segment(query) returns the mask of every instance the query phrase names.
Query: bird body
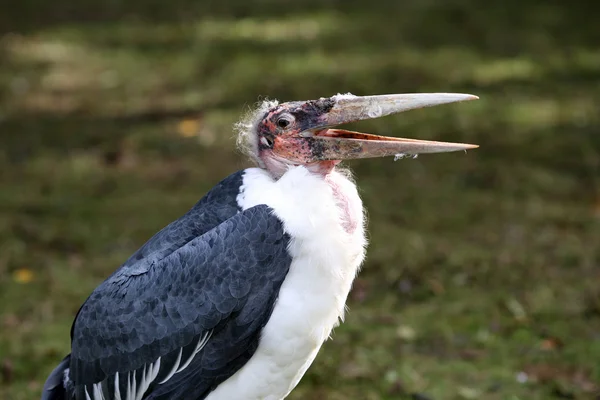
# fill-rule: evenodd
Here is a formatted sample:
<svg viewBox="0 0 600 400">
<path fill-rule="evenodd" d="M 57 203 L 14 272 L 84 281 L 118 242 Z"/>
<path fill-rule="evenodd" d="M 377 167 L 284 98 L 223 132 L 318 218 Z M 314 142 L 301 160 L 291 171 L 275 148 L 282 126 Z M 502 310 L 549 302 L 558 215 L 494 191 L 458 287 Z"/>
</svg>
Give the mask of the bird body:
<svg viewBox="0 0 600 400">
<path fill-rule="evenodd" d="M 92 292 L 77 314 L 71 330 L 71 351 L 47 378 L 41 400 L 283 400 L 304 376 L 325 340 L 344 315 L 346 299 L 365 256 L 366 241 L 363 205 L 349 173 L 337 166 L 341 159 L 392 155 L 396 153 L 452 151 L 475 147 L 470 145 L 391 138 L 329 128 L 338 124 L 424 106 L 471 99 L 468 95 L 434 94 L 430 95 L 338 96 L 311 101 L 286 103 L 266 102 L 244 123 L 238 125 L 246 149 L 258 167 L 239 171 L 222 180 L 182 217 L 163 228 Z"/>
</svg>

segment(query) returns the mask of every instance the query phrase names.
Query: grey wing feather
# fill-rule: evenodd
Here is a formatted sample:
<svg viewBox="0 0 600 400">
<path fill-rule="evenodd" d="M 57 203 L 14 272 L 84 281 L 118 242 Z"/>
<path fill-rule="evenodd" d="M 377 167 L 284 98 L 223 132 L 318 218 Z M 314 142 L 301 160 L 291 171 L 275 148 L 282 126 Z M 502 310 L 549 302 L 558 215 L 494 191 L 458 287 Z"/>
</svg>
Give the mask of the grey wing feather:
<svg viewBox="0 0 600 400">
<path fill-rule="evenodd" d="M 72 331 L 72 350 L 69 375 L 74 385 L 77 399 L 98 398 L 113 399 L 117 392 L 122 399 L 130 398 L 125 394 L 145 389 L 145 398 L 160 399 L 180 398 L 177 393 L 191 399 L 202 399 L 221 382 L 243 366 L 256 350 L 261 329 L 269 318 L 280 287 L 289 269 L 291 259 L 287 251 L 289 237 L 269 207 L 262 205 L 240 212 L 162 258 L 155 258 L 141 274 L 138 269 L 121 268 L 95 290 L 79 312 Z"/>
</svg>

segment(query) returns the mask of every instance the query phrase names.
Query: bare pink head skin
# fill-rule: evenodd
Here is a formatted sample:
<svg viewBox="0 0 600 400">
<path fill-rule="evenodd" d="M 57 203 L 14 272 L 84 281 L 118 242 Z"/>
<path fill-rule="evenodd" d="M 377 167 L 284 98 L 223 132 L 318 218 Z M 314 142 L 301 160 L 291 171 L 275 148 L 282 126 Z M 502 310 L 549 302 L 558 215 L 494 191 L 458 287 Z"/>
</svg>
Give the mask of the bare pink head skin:
<svg viewBox="0 0 600 400">
<path fill-rule="evenodd" d="M 253 134 L 253 157 L 276 178 L 282 176 L 290 166 L 303 165 L 313 172 L 326 175 L 342 160 L 349 159 L 381 157 L 399 154 L 414 154 L 448 152 L 472 149 L 479 146 L 471 144 L 441 142 L 389 137 L 349 131 L 334 128 L 338 125 L 355 121 L 380 117 L 413 109 L 476 99 L 474 95 L 447 93 L 423 93 L 421 94 L 401 94 L 370 96 L 337 95 L 316 100 L 289 102 L 276 105 L 266 111 L 255 127 Z"/>
</svg>

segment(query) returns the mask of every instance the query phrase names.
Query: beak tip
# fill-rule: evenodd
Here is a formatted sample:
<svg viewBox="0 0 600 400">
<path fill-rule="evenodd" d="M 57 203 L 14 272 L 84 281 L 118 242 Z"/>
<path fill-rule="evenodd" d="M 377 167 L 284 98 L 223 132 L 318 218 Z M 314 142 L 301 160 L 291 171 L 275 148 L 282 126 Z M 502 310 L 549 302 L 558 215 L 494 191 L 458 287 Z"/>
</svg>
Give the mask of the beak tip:
<svg viewBox="0 0 600 400">
<path fill-rule="evenodd" d="M 469 94 L 464 94 L 460 93 L 455 94 L 449 93 L 448 95 L 452 96 L 455 100 L 454 101 L 460 102 L 464 101 L 468 101 L 479 100 L 479 97 L 475 95 Z"/>
<path fill-rule="evenodd" d="M 460 149 L 464 151 L 477 149 L 481 146 L 474 144 L 462 144 L 461 146 L 462 148 Z"/>
</svg>

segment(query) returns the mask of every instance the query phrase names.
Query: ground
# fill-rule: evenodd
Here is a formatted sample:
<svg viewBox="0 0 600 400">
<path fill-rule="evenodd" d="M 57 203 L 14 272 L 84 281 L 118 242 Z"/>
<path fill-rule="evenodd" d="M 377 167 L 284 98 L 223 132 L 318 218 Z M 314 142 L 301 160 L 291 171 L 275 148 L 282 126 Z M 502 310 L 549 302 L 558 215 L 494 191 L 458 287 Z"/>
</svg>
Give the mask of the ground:
<svg viewBox="0 0 600 400">
<path fill-rule="evenodd" d="M 211 186 L 230 173 L 250 164 L 235 150 L 232 123 L 262 96 L 287 100 L 311 99 L 346 91 L 359 95 L 427 91 L 467 92 L 481 96 L 478 102 L 449 105 L 357 124 L 353 128 L 380 134 L 481 144 L 478 150 L 397 161 L 387 159 L 350 162 L 369 214 L 369 256 L 351 294 L 346 321 L 334 334 L 290 399 L 503 399 L 596 399 L 600 397 L 600 71 L 600 31 L 595 10 L 573 3 L 518 1 L 481 3 L 474 0 L 381 2 L 342 1 L 140 1 L 81 2 L 25 0 L 0 14 L 0 399 L 37 399 L 47 374 L 69 350 L 69 329 L 74 315 L 91 290 L 155 232 L 191 207 Z"/>
</svg>

